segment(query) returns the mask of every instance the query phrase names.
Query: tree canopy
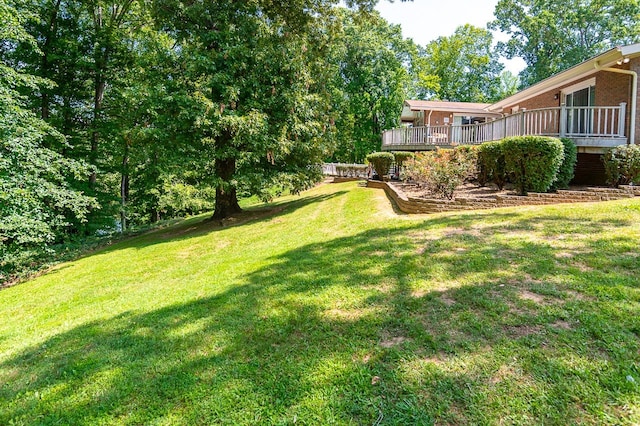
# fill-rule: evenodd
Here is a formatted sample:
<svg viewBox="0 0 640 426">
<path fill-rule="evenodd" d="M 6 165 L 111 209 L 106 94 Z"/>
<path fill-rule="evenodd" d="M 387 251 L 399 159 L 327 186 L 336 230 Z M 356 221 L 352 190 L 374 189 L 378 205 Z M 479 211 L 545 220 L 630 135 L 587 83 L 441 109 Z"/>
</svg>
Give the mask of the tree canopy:
<svg viewBox="0 0 640 426">
<path fill-rule="evenodd" d="M 490 31 L 467 24 L 456 29 L 453 35 L 440 37 L 428 44 L 423 50 L 418 77 L 418 98 L 468 102 L 485 102 L 498 100 L 500 96 L 500 74 L 504 66 L 499 61 L 499 57 L 493 46 L 493 36 Z"/>
<path fill-rule="evenodd" d="M 527 86 L 566 69 L 619 44 L 626 44 L 640 41 L 640 2 L 636 0 L 571 0 L 560 2 L 549 0 L 499 0 L 494 11 L 495 19 L 488 27 L 507 33 L 511 38 L 507 41 L 498 43 L 498 50 L 508 58 L 521 57 L 527 65 L 526 69 L 521 73 L 522 83 Z"/>
</svg>

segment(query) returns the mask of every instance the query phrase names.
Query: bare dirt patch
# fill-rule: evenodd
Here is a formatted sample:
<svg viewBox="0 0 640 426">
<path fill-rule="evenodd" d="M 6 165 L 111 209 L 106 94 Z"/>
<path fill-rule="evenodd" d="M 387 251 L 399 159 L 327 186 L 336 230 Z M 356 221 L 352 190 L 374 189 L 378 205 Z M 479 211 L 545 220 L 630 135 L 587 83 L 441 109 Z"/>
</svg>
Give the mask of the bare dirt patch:
<svg viewBox="0 0 640 426">
<path fill-rule="evenodd" d="M 568 297 L 568 299 L 582 301 L 592 301 L 596 300 L 595 298 L 576 291 L 571 290 L 567 290 L 566 294 Z"/>
<path fill-rule="evenodd" d="M 450 307 L 456 304 L 457 302 L 453 299 L 444 295 L 439 298 L 442 303 L 449 307 Z"/>
<path fill-rule="evenodd" d="M 502 365 L 490 379 L 490 383 L 495 385 L 505 380 L 513 377 L 517 375 L 517 374 L 512 366 Z"/>
<path fill-rule="evenodd" d="M 392 337 L 382 340 L 379 345 L 384 348 L 390 348 L 401 345 L 402 344 L 409 340 L 409 339 L 403 336 L 395 336 L 397 337 Z"/>
<path fill-rule="evenodd" d="M 537 325 L 518 325 L 516 326 L 509 326 L 505 327 L 505 331 L 509 336 L 517 338 L 518 337 L 524 337 L 541 333 L 541 327 Z"/>
<path fill-rule="evenodd" d="M 567 321 L 561 320 L 559 320 L 551 324 L 553 327 L 565 330 L 571 330 L 572 328 L 572 326 Z"/>
<path fill-rule="evenodd" d="M 519 293 L 519 298 L 523 300 L 528 300 L 541 304 L 545 302 L 545 300 L 543 296 L 539 294 L 535 293 L 525 290 L 521 290 Z"/>
</svg>

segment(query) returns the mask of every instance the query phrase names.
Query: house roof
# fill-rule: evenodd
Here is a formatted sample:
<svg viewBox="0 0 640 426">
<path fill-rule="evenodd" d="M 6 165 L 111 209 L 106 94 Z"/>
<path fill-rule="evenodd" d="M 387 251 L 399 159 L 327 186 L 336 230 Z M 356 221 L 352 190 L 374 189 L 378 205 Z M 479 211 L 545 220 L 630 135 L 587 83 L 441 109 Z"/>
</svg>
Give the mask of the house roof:
<svg viewBox="0 0 640 426">
<path fill-rule="evenodd" d="M 438 101 L 423 101 L 407 100 L 409 101 L 404 101 L 405 105 L 409 107 L 413 111 L 440 111 L 463 112 L 470 112 L 487 113 L 486 108 L 492 104 L 485 104 L 473 102 L 460 102 Z"/>
<path fill-rule="evenodd" d="M 625 58 L 631 58 L 640 56 L 640 43 L 631 45 L 616 47 L 564 71 L 554 75 L 531 86 L 513 95 L 493 104 L 488 106 L 488 110 L 496 112 L 500 111 L 505 107 L 516 104 L 536 96 L 541 93 L 558 88 L 566 84 L 615 65 L 620 65 Z"/>
<path fill-rule="evenodd" d="M 491 105 L 487 103 L 456 102 L 440 101 L 408 100 L 406 100 L 404 105 L 409 107 L 413 111 L 427 111 L 431 110 L 436 111 L 442 111 L 460 113 L 484 115 L 493 115 L 485 109 Z"/>
</svg>

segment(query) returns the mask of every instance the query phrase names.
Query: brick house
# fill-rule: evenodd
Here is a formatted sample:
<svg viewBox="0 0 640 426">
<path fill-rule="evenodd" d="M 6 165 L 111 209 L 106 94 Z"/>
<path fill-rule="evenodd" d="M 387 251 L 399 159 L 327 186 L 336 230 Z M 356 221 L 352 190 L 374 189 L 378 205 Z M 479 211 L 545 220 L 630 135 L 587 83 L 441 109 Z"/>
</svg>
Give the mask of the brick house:
<svg viewBox="0 0 640 426">
<path fill-rule="evenodd" d="M 401 120 L 404 127 L 384 132 L 382 150 L 425 150 L 462 144 L 476 144 L 515 135 L 545 135 L 571 138 L 578 146 L 578 163 L 574 182 L 579 183 L 600 183 L 603 178 L 603 169 L 600 156 L 608 148 L 629 143 L 640 144 L 640 118 L 637 106 L 640 95 L 637 81 L 640 70 L 640 43 L 615 48 L 544 80 L 494 104 L 476 104 L 455 102 L 405 101 Z"/>
</svg>

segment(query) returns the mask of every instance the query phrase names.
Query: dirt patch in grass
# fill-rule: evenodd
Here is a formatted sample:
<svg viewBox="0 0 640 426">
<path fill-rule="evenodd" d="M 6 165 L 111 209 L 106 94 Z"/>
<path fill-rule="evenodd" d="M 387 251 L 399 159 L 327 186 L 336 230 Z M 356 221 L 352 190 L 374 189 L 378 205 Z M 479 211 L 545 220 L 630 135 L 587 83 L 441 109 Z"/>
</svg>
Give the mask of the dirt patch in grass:
<svg viewBox="0 0 640 426">
<path fill-rule="evenodd" d="M 517 375 L 517 373 L 512 366 L 506 365 L 502 365 L 489 380 L 491 384 L 496 385 L 503 381 L 513 377 Z"/>
<path fill-rule="evenodd" d="M 444 295 L 439 298 L 442 303 L 449 307 L 450 307 L 456 304 L 457 302 L 453 299 Z"/>
<path fill-rule="evenodd" d="M 572 328 L 572 326 L 567 321 L 561 320 L 559 320 L 551 324 L 552 327 L 565 330 L 571 330 Z"/>
<path fill-rule="evenodd" d="M 527 290 L 521 290 L 518 295 L 520 299 L 524 300 L 528 300 L 532 301 L 536 303 L 542 304 L 545 302 L 545 298 L 541 295 Z"/>
<path fill-rule="evenodd" d="M 368 314 L 371 311 L 358 309 L 354 310 L 336 309 L 326 310 L 324 315 L 330 318 L 345 320 L 351 321 L 360 319 Z"/>
<path fill-rule="evenodd" d="M 566 294 L 568 299 L 582 301 L 593 301 L 597 300 L 595 298 L 576 291 L 570 290 L 565 291 Z"/>
<path fill-rule="evenodd" d="M 380 343 L 379 345 L 384 348 L 390 348 L 398 346 L 408 341 L 409 341 L 409 339 L 403 336 L 394 336 L 396 337 L 391 337 L 383 339 Z"/>
<path fill-rule="evenodd" d="M 510 336 L 515 338 L 522 337 L 538 334 L 541 332 L 542 328 L 537 325 L 532 325 L 522 324 L 524 325 L 510 326 L 505 327 L 506 334 Z"/>
</svg>

